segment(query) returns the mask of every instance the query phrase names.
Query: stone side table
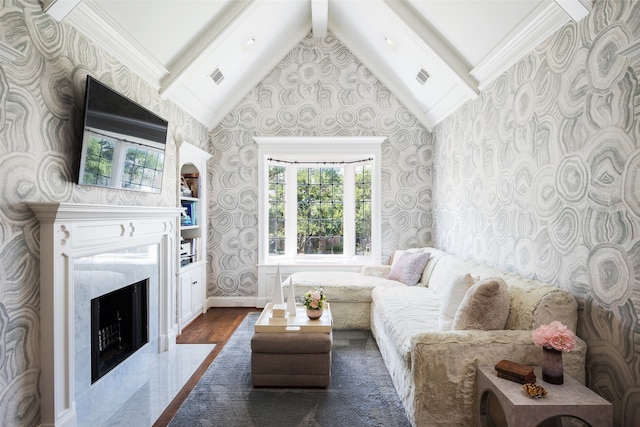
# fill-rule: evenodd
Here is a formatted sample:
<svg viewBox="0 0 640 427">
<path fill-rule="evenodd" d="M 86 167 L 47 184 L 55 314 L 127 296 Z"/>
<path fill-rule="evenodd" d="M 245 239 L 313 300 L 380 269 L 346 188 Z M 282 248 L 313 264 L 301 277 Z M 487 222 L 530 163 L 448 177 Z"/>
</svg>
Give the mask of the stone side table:
<svg viewBox="0 0 640 427">
<path fill-rule="evenodd" d="M 592 426 L 604 427 L 613 425 L 612 410 L 612 404 L 565 373 L 563 385 L 554 385 L 543 382 L 540 367 L 534 368 L 538 383 L 549 392 L 545 397 L 537 399 L 529 397 L 524 391 L 521 384 L 498 377 L 494 366 L 483 366 L 477 368 L 476 403 L 476 425 L 484 427 L 535 427 L 541 425 L 553 425 L 553 418 L 561 416 L 568 416 L 580 419 Z"/>
</svg>

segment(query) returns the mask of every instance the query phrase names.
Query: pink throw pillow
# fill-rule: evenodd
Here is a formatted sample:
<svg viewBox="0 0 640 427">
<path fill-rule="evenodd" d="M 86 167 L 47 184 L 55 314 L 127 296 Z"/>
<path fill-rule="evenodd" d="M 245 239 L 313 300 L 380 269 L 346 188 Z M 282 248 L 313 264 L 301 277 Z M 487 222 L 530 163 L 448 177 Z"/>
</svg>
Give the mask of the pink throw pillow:
<svg viewBox="0 0 640 427">
<path fill-rule="evenodd" d="M 417 284 L 420 279 L 425 268 L 430 255 L 430 253 L 414 253 L 404 252 L 393 264 L 387 279 L 399 281 L 409 286 L 413 286 Z"/>
</svg>

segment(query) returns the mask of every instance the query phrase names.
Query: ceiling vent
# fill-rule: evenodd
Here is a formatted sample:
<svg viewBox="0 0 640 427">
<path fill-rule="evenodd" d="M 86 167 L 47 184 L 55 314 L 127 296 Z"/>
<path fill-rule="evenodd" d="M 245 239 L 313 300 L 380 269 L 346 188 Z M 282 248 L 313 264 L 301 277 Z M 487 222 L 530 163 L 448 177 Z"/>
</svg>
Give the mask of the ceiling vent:
<svg viewBox="0 0 640 427">
<path fill-rule="evenodd" d="M 224 76 L 218 67 L 210 74 L 211 79 L 218 85 L 224 80 Z"/>
<path fill-rule="evenodd" d="M 428 73 L 425 69 L 421 68 L 416 77 L 420 84 L 423 85 L 424 85 L 429 78 L 430 76 Z"/>
</svg>

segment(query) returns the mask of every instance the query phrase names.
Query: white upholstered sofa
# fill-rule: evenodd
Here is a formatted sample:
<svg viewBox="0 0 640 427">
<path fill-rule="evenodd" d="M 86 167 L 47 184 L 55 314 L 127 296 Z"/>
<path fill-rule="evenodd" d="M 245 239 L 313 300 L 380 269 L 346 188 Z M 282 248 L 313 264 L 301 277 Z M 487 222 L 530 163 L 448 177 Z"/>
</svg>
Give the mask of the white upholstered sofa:
<svg viewBox="0 0 640 427">
<path fill-rule="evenodd" d="M 555 320 L 559 321 L 575 332 L 577 320 L 577 304 L 575 298 L 564 290 L 505 271 L 459 258 L 434 248 L 420 248 L 406 251 L 410 253 L 429 252 L 428 260 L 416 284 L 411 287 L 400 281 L 387 279 L 391 266 L 364 266 L 362 273 L 344 272 L 307 272 L 295 273 L 290 277 L 297 297 L 314 287 L 323 287 L 330 303 L 336 329 L 371 329 L 410 421 L 415 426 L 475 426 L 475 389 L 476 367 L 483 365 L 493 366 L 503 358 L 530 365 L 540 365 L 543 351 L 532 343 L 531 330 Z M 507 285 L 508 295 L 504 326 L 497 330 L 460 329 L 460 307 L 456 313 L 456 329 L 451 330 L 442 322 L 443 312 L 451 309 L 453 289 L 459 289 L 462 277 L 472 277 L 475 284 L 490 278 Z M 586 347 L 585 342 L 578 338 L 576 350 L 563 355 L 564 371 L 584 384 Z M 467 303 L 458 299 L 456 303 L 461 307 Z M 403 254 L 396 250 L 395 260 Z M 494 307 L 485 307 L 489 312 Z"/>
</svg>

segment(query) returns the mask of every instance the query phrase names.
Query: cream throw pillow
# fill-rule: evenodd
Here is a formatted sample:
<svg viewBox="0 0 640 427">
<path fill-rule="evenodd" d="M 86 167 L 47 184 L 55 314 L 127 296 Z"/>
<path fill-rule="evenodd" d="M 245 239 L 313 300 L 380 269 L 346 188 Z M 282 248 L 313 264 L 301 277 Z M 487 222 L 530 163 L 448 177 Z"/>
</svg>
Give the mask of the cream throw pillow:
<svg viewBox="0 0 640 427">
<path fill-rule="evenodd" d="M 510 298 L 507 285 L 503 279 L 497 278 L 487 278 L 479 281 L 468 289 L 456 313 L 452 327 L 453 330 L 466 330 L 470 329 L 489 330 L 499 330 L 504 328 L 509 313 L 510 303 Z"/>
<path fill-rule="evenodd" d="M 476 280 L 477 280 L 468 273 L 456 277 L 451 285 L 446 290 L 442 298 L 439 313 L 439 329 L 445 331 L 451 329 L 456 313 L 468 289 L 475 284 Z"/>
</svg>

